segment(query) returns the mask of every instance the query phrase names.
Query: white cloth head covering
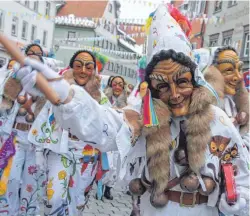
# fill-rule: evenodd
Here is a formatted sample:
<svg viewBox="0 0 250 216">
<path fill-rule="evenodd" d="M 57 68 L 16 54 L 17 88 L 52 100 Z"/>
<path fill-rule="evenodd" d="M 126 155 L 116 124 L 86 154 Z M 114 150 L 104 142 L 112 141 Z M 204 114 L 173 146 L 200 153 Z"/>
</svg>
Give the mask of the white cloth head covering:
<svg viewBox="0 0 250 216">
<path fill-rule="evenodd" d="M 181 28 L 174 18 L 169 14 L 168 7 L 167 5 L 161 4 L 152 15 L 153 16 L 152 21 L 150 28 L 150 32 L 148 37 L 147 52 L 147 62 L 149 63 L 152 59 L 153 56 L 157 53 L 162 50 L 167 50 L 172 49 L 176 51 L 177 52 L 181 52 L 190 57 L 192 56 L 191 49 L 192 51 L 192 47 L 190 43 L 190 42 Z"/>
</svg>

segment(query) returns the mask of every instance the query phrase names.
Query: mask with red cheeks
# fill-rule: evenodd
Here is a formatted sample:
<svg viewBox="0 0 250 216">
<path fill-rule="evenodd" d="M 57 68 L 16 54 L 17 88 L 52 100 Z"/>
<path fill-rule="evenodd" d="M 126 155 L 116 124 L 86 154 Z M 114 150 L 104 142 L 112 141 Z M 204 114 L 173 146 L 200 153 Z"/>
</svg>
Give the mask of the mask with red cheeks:
<svg viewBox="0 0 250 216">
<path fill-rule="evenodd" d="M 113 79 L 111 84 L 113 92 L 113 95 L 116 97 L 120 96 L 124 88 L 124 84 L 123 80 L 119 77 L 117 77 Z"/>
<path fill-rule="evenodd" d="M 73 72 L 74 78 L 77 84 L 81 86 L 83 86 L 87 84 L 87 83 L 91 78 L 94 72 L 95 68 L 94 60 L 90 54 L 85 52 L 81 52 L 83 53 L 79 53 L 75 58 L 73 64 Z"/>
<path fill-rule="evenodd" d="M 183 116 L 187 115 L 189 110 L 189 106 L 191 102 L 191 97 L 193 92 L 192 75 L 189 68 L 178 63 L 170 59 L 169 60 L 165 60 L 158 62 L 158 63 L 153 70 L 152 74 L 150 76 L 151 84 L 153 88 L 159 92 L 159 97 L 164 103 L 168 105 L 169 108 L 173 115 L 177 117 L 179 116 Z"/>
</svg>

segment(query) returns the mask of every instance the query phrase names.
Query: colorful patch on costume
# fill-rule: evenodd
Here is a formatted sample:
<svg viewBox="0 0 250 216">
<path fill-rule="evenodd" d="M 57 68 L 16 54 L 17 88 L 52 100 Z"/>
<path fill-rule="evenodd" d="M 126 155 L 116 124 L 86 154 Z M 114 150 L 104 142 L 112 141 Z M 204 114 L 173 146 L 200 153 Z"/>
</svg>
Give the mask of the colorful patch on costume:
<svg viewBox="0 0 250 216">
<path fill-rule="evenodd" d="M 99 104 L 102 105 L 108 103 L 108 101 L 109 101 L 107 97 L 103 97 L 100 102 Z"/>
<path fill-rule="evenodd" d="M 216 136 L 212 137 L 212 140 L 210 144 L 209 145 L 209 150 L 212 155 L 221 158 L 222 155 L 224 151 L 230 142 L 231 139 L 226 137 L 220 136 Z"/>
<path fill-rule="evenodd" d="M 153 42 L 153 48 L 155 48 L 157 44 L 157 41 L 155 39 Z"/>
<path fill-rule="evenodd" d="M 222 159 L 222 160 L 226 162 L 230 162 L 234 159 L 238 157 L 239 157 L 238 147 L 237 144 L 233 144 L 235 145 L 231 148 L 227 149 L 225 153 L 223 154 Z"/>
<path fill-rule="evenodd" d="M 170 145 L 169 147 L 170 151 L 171 151 L 176 148 L 176 140 L 173 140 Z"/>
</svg>

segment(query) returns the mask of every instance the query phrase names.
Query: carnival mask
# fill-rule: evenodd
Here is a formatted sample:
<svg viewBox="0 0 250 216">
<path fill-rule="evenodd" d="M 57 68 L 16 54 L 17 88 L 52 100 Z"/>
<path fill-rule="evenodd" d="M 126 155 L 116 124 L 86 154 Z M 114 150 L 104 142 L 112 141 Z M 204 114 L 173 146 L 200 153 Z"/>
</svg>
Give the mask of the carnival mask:
<svg viewBox="0 0 250 216">
<path fill-rule="evenodd" d="M 184 116 L 188 113 L 189 107 L 191 100 L 191 96 L 193 91 L 192 76 L 190 69 L 170 59 L 168 60 L 164 60 L 159 62 L 154 68 L 152 73 L 150 77 L 152 87 L 159 92 L 159 97 L 164 103 L 168 105 L 171 112 L 172 110 L 173 115 L 177 117 L 180 116 Z"/>
<path fill-rule="evenodd" d="M 124 88 L 124 82 L 120 77 L 116 77 L 112 80 L 111 87 L 112 85 L 113 95 L 116 97 L 120 96 Z"/>
<path fill-rule="evenodd" d="M 13 69 L 13 67 L 16 62 L 16 60 L 13 60 L 13 59 L 9 61 L 7 68 L 9 70 Z"/>
<path fill-rule="evenodd" d="M 27 56 L 29 56 L 31 58 L 41 61 L 40 59 L 43 55 L 43 53 L 40 47 L 35 45 L 33 46 L 31 46 L 27 52 Z"/>
<path fill-rule="evenodd" d="M 77 84 L 81 86 L 82 86 L 86 85 L 89 80 L 90 80 L 93 73 L 95 69 L 95 65 L 94 60 L 90 54 L 85 52 L 81 52 L 83 53 L 78 54 L 75 59 L 73 63 L 73 72 L 74 78 Z"/>
<path fill-rule="evenodd" d="M 243 64 L 244 63 L 240 61 L 238 55 L 232 50 L 226 50 L 221 52 L 220 52 L 217 59 L 217 68 L 221 73 L 224 77 L 225 83 L 225 93 L 231 95 L 235 95 L 236 93 L 236 87 L 238 83 L 242 81 L 243 78 L 241 72 Z"/>
</svg>

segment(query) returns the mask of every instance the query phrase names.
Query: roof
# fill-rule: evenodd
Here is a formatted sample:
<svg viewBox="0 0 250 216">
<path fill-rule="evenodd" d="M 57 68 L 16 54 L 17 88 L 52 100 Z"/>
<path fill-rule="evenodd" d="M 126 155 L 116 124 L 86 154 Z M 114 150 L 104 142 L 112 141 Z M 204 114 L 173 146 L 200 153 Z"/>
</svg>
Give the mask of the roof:
<svg viewBox="0 0 250 216">
<path fill-rule="evenodd" d="M 66 16 L 70 14 L 74 14 L 77 17 L 90 17 L 101 18 L 103 15 L 106 7 L 108 3 L 108 1 L 106 0 L 99 1 L 95 0 L 81 1 L 71 1 L 67 0 L 66 2 L 65 0 L 65 5 L 60 9 L 57 15 L 58 16 Z"/>
<path fill-rule="evenodd" d="M 58 16 L 55 18 L 55 22 L 57 25 L 61 25 L 74 26 L 80 27 L 95 28 L 96 26 L 94 22 L 94 21 L 86 19 L 87 18 L 77 17 L 76 17 L 72 14 L 67 15 L 69 16 Z"/>
</svg>

